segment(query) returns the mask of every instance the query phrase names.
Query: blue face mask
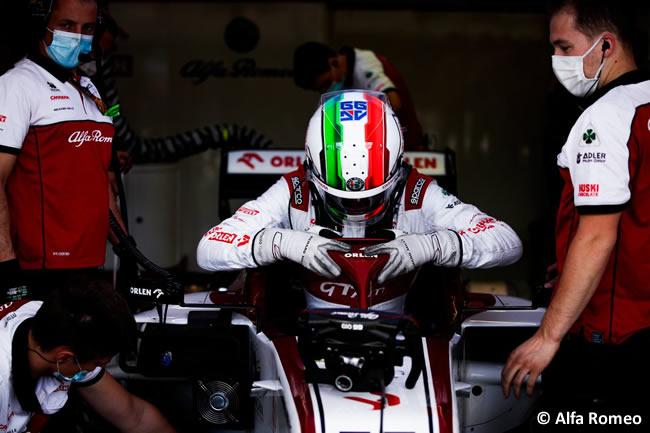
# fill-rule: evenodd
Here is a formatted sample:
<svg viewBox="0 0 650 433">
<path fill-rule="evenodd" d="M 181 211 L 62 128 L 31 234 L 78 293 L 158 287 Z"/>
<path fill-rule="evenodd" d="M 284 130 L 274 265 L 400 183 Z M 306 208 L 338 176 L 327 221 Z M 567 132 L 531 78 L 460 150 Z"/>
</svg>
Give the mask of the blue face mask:
<svg viewBox="0 0 650 433">
<path fill-rule="evenodd" d="M 344 82 L 342 81 L 337 81 L 333 82 L 327 91 L 327 92 L 331 92 L 344 90 Z"/>
<path fill-rule="evenodd" d="M 86 377 L 89 372 L 82 369 L 78 360 L 75 355 L 74 359 L 80 371 L 71 377 L 66 377 L 60 373 L 59 363 L 62 361 L 57 361 L 57 372 L 54 372 L 53 375 L 56 378 L 61 381 L 72 382 L 77 382 L 82 380 Z"/>
<path fill-rule="evenodd" d="M 66 69 L 70 69 L 79 65 L 79 54 L 88 54 L 92 49 L 92 44 L 93 36 L 76 33 L 65 32 L 60 30 L 53 31 L 48 28 L 47 30 L 53 33 L 53 39 L 51 44 L 45 47 L 48 54 L 55 62 Z"/>
</svg>

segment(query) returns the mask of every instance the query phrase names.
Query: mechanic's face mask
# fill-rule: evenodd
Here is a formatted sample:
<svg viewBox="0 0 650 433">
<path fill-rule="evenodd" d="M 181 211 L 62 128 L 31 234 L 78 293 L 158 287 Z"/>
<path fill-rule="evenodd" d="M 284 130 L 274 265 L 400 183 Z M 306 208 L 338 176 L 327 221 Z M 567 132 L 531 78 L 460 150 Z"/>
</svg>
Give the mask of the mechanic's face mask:
<svg viewBox="0 0 650 433">
<path fill-rule="evenodd" d="M 61 361 L 56 361 L 57 367 L 57 371 L 53 373 L 54 377 L 59 380 L 69 382 L 77 382 L 82 380 L 86 377 L 89 372 L 82 369 L 78 360 L 76 356 L 73 357 L 80 371 L 73 376 L 69 377 L 65 376 L 60 373 L 60 367 L 59 365 Z"/>
<path fill-rule="evenodd" d="M 65 32 L 60 30 L 52 30 L 48 28 L 46 29 L 54 34 L 52 42 L 49 46 L 45 45 L 46 50 L 49 56 L 58 64 L 66 69 L 70 69 L 79 65 L 79 54 L 88 54 L 92 49 L 92 44 L 93 36 L 76 33 Z"/>
<path fill-rule="evenodd" d="M 595 91 L 598 86 L 601 71 L 606 61 L 604 57 L 598 70 L 593 78 L 587 78 L 584 74 L 584 59 L 599 43 L 602 39 L 602 35 L 582 56 L 564 56 L 552 55 L 552 68 L 557 78 L 564 87 L 572 94 L 579 97 L 586 97 Z"/>
</svg>

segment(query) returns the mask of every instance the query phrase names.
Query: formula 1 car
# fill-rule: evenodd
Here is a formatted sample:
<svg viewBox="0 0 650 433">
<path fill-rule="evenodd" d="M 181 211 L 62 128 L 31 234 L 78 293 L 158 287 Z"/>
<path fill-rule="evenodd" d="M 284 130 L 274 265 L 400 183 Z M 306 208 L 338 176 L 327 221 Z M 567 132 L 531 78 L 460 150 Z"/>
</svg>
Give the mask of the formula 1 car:
<svg viewBox="0 0 650 433">
<path fill-rule="evenodd" d="M 135 315 L 140 331 L 137 351 L 109 364 L 109 371 L 131 391 L 155 403 L 181 432 L 223 432 L 227 431 L 303 433 L 348 432 L 506 432 L 526 423 L 539 396 L 504 399 L 500 385 L 501 370 L 510 351 L 536 331 L 545 309 L 530 307 L 530 301 L 512 297 L 463 293 L 458 270 L 427 266 L 379 285 L 374 281 L 387 256 L 365 256 L 362 249 L 383 239 L 341 239 L 353 246 L 349 253 L 331 252 L 344 274 L 333 281 L 288 263 L 239 272 L 231 283 L 210 291 L 186 294 L 179 304 L 162 306 Z M 347 308 L 305 310 L 305 295 L 347 306 Z M 151 288 L 133 287 L 133 295 L 153 295 Z M 384 306 L 397 304 L 404 306 L 398 311 L 386 311 Z"/>
</svg>

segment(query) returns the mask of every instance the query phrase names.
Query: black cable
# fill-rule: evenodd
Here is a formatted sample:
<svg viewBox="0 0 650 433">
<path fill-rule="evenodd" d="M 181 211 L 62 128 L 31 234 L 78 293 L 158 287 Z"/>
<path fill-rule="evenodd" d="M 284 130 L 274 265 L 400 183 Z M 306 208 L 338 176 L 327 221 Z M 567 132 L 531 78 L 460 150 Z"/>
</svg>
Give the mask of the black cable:
<svg viewBox="0 0 650 433">
<path fill-rule="evenodd" d="M 383 433 L 383 428 L 384 408 L 386 403 L 386 399 L 385 386 L 383 375 L 381 375 L 379 381 L 381 394 L 380 409 L 380 422 L 379 433 Z"/>
<path fill-rule="evenodd" d="M 124 231 L 115 217 L 111 210 L 110 213 L 110 225 L 112 230 L 120 242 L 118 246 L 121 252 L 127 253 L 133 257 L 137 263 L 145 269 L 156 274 L 167 282 L 166 286 L 162 290 L 166 295 L 171 296 L 182 294 L 182 287 L 169 272 L 149 260 L 137 249 L 132 240 Z"/>
</svg>

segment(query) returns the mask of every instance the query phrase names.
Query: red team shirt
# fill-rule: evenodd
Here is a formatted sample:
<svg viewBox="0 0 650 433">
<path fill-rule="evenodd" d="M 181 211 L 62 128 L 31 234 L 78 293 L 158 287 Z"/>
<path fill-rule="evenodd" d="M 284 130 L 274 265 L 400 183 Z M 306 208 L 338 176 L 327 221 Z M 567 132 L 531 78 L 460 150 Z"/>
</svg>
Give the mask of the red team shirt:
<svg viewBox="0 0 650 433">
<path fill-rule="evenodd" d="M 603 95 L 584 111 L 574 126 L 558 158 L 558 164 L 565 183 L 558 213 L 556 232 L 556 250 L 560 274 L 563 268 L 570 242 L 577 231 L 580 215 L 622 212 L 616 243 L 603 276 L 593 296 L 574 326 L 572 332 L 581 332 L 588 341 L 599 343 L 621 343 L 637 331 L 650 327 L 650 210 L 650 77 L 638 71 L 625 74 L 600 91 Z"/>
<path fill-rule="evenodd" d="M 108 173 L 114 129 L 110 118 L 103 115 L 93 100 L 69 83 L 70 73 L 47 59 L 35 56 L 20 61 L 9 71 L 0 78 L 0 151 L 17 155 L 16 165 L 8 180 L 7 191 L 10 212 L 12 241 L 21 267 L 25 269 L 50 269 L 95 267 L 103 264 L 109 227 Z M 95 96 L 100 96 L 87 77 L 79 77 L 79 83 Z"/>
</svg>

